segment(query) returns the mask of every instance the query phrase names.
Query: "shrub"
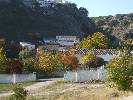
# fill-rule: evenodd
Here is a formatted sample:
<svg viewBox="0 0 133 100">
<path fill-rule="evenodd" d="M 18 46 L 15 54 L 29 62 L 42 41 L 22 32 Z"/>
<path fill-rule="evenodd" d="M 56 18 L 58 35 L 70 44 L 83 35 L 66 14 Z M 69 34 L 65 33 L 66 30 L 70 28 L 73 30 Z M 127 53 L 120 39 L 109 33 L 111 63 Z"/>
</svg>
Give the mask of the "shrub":
<svg viewBox="0 0 133 100">
<path fill-rule="evenodd" d="M 133 69 L 133 57 L 128 53 L 125 52 L 123 53 L 118 57 L 115 58 L 111 60 L 107 66 L 108 76 L 108 82 L 111 87 L 115 86 L 116 87 L 119 89 L 124 90 L 128 90 L 132 89 Z"/>
<path fill-rule="evenodd" d="M 23 68 L 23 72 L 26 73 L 31 73 L 35 71 L 35 67 L 34 69 L 35 65 L 35 58 L 27 58 L 22 60 Z"/>
<path fill-rule="evenodd" d="M 64 65 L 65 68 L 63 68 L 69 70 L 67 69 L 72 70 L 73 70 L 77 69 L 79 61 L 75 55 L 69 52 L 65 52 L 67 53 L 62 54 L 62 61 Z"/>
<path fill-rule="evenodd" d="M 83 65 L 87 65 L 87 67 L 94 68 L 100 67 L 100 66 L 104 65 L 104 59 L 99 57 L 98 57 L 91 52 L 92 53 L 88 53 L 84 56 L 83 57 L 81 60 L 81 62 Z"/>
<path fill-rule="evenodd" d="M 19 59 L 20 59 L 23 66 L 23 72 L 26 73 L 30 73 L 34 71 L 35 59 L 35 51 L 33 50 L 31 51 L 25 48 L 24 49 L 20 51 L 19 55 Z"/>
<path fill-rule="evenodd" d="M 7 59 L 3 48 L 0 48 L 0 73 L 7 73 L 8 66 L 7 65 Z"/>
<path fill-rule="evenodd" d="M 26 100 L 27 94 L 28 96 L 28 91 L 24 89 L 21 85 L 15 85 L 13 89 L 14 94 L 10 97 L 10 100 Z"/>
</svg>

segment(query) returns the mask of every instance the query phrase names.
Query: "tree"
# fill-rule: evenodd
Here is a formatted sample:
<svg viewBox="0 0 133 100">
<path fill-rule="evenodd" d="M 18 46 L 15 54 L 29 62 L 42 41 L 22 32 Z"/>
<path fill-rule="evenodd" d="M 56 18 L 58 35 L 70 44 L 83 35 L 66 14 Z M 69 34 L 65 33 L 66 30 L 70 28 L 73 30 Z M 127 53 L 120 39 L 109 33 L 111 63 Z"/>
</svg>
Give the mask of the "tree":
<svg viewBox="0 0 133 100">
<path fill-rule="evenodd" d="M 36 71 L 35 68 L 35 61 L 36 59 L 34 57 L 30 57 L 22 60 L 21 61 L 23 65 L 23 72 L 26 73 L 31 73 L 35 71 Z"/>
<path fill-rule="evenodd" d="M 101 66 L 104 65 L 104 59 L 103 59 L 99 57 L 98 57 L 91 52 L 92 53 L 87 53 L 87 55 L 83 56 L 81 62 L 83 65 L 86 65 L 91 68 L 96 68 Z"/>
<path fill-rule="evenodd" d="M 22 60 L 30 57 L 30 51 L 29 50 L 25 48 L 26 49 L 21 50 L 19 53 L 19 59 L 21 59 Z"/>
<path fill-rule="evenodd" d="M 3 48 L 1 48 L 0 51 L 0 73 L 6 73 L 7 71 L 8 66 L 7 65 L 7 59 Z"/>
<path fill-rule="evenodd" d="M 64 35 L 65 34 L 67 33 L 67 35 L 73 35 L 70 33 L 74 33 L 76 36 L 78 32 L 88 33 L 92 33 L 94 29 L 93 24 L 94 24 L 89 17 L 84 16 L 83 13 L 86 12 L 86 11 L 82 9 L 82 12 L 80 8 L 80 12 L 79 10 L 75 3 L 60 4 L 62 3 L 56 4 L 51 4 L 47 7 L 39 7 L 40 4 L 36 1 L 38 0 L 31 0 L 29 1 L 33 1 L 33 8 L 27 7 L 25 7 L 25 5 L 18 2 L 22 2 L 23 0 L 7 0 L 10 1 L 14 3 L 12 3 L 0 2 L 0 32 L 3 37 L 10 41 L 11 40 L 21 41 L 24 40 L 32 41 L 32 39 L 36 40 L 40 39 L 39 40 L 43 39 L 40 37 L 50 37 L 55 36 L 60 33 Z M 36 33 L 40 33 L 41 34 L 36 34 Z M 46 27 L 49 26 L 48 28 Z M 45 32 L 46 34 L 43 33 Z M 28 33 L 33 33 L 31 34 Z"/>
<path fill-rule="evenodd" d="M 18 59 L 8 59 L 8 67 L 9 65 L 8 69 L 8 73 L 16 73 L 21 74 L 23 69 L 23 66 L 20 60 Z"/>
<path fill-rule="evenodd" d="M 125 51 L 121 53 L 120 56 L 117 57 L 111 60 L 107 66 L 108 76 L 108 82 L 110 86 L 114 87 L 114 86 L 118 88 L 118 89 L 125 90 L 132 89 L 132 85 L 133 73 L 133 56 L 126 51 L 124 50 Z"/>
<path fill-rule="evenodd" d="M 88 48 L 91 49 L 89 48 L 103 49 L 108 48 L 109 44 L 108 42 L 109 42 L 108 38 L 102 33 L 101 32 L 97 32 L 95 33 L 91 36 L 89 36 L 86 38 L 84 38 L 79 44 L 78 43 L 76 47 L 79 48 Z"/>
<path fill-rule="evenodd" d="M 61 67 L 62 67 L 62 63 L 58 55 L 44 52 L 40 52 L 40 54 L 39 52 L 37 56 L 37 60 L 36 64 L 37 62 L 37 67 L 36 68 L 38 71 L 50 73 L 51 72 L 53 72 L 57 70 Z"/>
<path fill-rule="evenodd" d="M 34 68 L 35 64 L 35 59 L 36 61 L 34 54 L 35 56 L 35 52 L 33 51 L 29 51 L 28 49 L 24 49 L 22 50 L 21 50 L 19 54 L 19 58 L 21 61 L 23 65 L 23 72 L 28 73 L 30 73 L 36 70 Z"/>
<path fill-rule="evenodd" d="M 73 56 L 75 55 L 69 52 L 66 53 L 62 54 L 62 60 L 65 67 L 65 69 L 67 69 L 76 70 L 78 66 L 79 60 L 78 61 L 77 57 Z"/>
<path fill-rule="evenodd" d="M 88 12 L 86 8 L 80 7 L 79 10 L 82 15 L 87 17 L 88 16 Z"/>
</svg>

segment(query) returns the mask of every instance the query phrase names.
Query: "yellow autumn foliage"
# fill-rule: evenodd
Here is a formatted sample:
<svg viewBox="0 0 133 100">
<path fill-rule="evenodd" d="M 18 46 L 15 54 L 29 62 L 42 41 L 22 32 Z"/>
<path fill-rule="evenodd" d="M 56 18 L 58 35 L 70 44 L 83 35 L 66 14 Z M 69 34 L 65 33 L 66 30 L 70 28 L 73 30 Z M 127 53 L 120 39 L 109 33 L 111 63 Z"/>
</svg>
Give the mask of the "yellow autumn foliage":
<svg viewBox="0 0 133 100">
<path fill-rule="evenodd" d="M 108 48 L 108 44 L 109 42 L 107 38 L 104 34 L 100 32 L 98 32 L 94 33 L 92 36 L 88 36 L 88 37 L 83 39 L 80 43 L 76 45 L 76 48 L 88 48 L 91 49 L 89 48 L 103 49 Z"/>
<path fill-rule="evenodd" d="M 38 54 L 37 61 L 38 59 L 37 63 L 38 67 L 37 65 L 37 69 L 43 72 L 52 72 L 59 69 L 59 67 L 63 66 L 62 65 L 61 61 L 58 55 L 56 55 L 49 53 L 43 52 L 41 52 Z"/>
</svg>

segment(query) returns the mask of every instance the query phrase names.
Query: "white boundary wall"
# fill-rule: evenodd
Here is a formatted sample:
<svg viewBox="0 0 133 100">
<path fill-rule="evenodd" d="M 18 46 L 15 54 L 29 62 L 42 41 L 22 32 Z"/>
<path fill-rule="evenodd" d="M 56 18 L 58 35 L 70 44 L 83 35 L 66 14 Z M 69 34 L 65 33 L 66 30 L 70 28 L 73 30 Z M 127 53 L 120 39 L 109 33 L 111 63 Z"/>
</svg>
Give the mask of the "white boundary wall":
<svg viewBox="0 0 133 100">
<path fill-rule="evenodd" d="M 82 82 L 94 80 L 98 80 L 105 81 L 107 77 L 107 73 L 106 69 L 101 69 L 103 68 L 95 70 L 94 69 L 92 70 L 80 70 L 73 72 L 75 71 L 67 71 L 64 75 L 64 80 L 76 82 Z"/>
<path fill-rule="evenodd" d="M 30 74 L 0 74 L 0 83 L 14 83 L 23 82 L 36 81 L 36 73 L 32 73 Z"/>
</svg>

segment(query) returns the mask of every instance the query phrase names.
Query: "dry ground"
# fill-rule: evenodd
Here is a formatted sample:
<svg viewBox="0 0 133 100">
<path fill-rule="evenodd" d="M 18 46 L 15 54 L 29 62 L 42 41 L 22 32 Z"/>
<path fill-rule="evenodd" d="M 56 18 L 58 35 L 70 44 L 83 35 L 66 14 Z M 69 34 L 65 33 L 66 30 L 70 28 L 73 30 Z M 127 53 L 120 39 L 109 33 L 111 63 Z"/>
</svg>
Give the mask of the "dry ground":
<svg viewBox="0 0 133 100">
<path fill-rule="evenodd" d="M 117 89 L 112 89 L 108 87 L 104 84 L 99 83 L 95 84 L 85 83 L 72 83 L 68 82 L 68 83 L 61 81 L 56 83 L 55 83 L 47 87 L 44 87 L 38 90 L 34 91 L 31 92 L 29 98 L 28 96 L 28 100 L 118 100 L 124 97 L 125 96 L 131 95 L 133 93 L 128 92 L 124 92 L 116 90 Z"/>
<path fill-rule="evenodd" d="M 121 99 L 125 96 L 133 95 L 132 92 L 127 92 L 119 91 L 116 89 L 112 89 L 106 86 L 105 84 L 101 83 L 93 83 L 95 84 L 89 83 L 73 83 L 61 81 L 59 81 L 57 82 L 52 84 L 48 86 L 43 87 L 36 90 L 30 91 L 27 100 L 117 100 Z M 0 100 L 8 100 L 10 99 L 5 98 L 1 98 Z"/>
</svg>

